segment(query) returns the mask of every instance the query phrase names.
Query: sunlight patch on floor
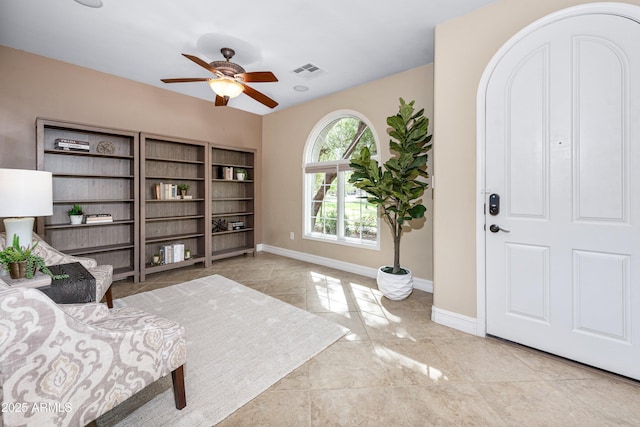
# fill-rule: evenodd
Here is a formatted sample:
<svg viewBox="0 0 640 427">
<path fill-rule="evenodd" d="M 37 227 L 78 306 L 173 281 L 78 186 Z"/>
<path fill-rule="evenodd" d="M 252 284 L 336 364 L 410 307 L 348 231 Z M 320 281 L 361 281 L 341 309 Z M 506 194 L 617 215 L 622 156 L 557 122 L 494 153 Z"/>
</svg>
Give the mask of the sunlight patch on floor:
<svg viewBox="0 0 640 427">
<path fill-rule="evenodd" d="M 325 281 L 326 280 L 326 276 L 323 274 L 318 273 L 314 272 L 311 272 L 310 274 L 313 282 L 316 283 L 320 283 Z"/>
<path fill-rule="evenodd" d="M 311 278 L 315 285 L 315 293 L 321 306 L 328 311 L 340 314 L 347 318 L 351 318 L 349 304 L 350 302 L 343 288 L 339 279 L 321 274 L 322 273 L 311 272 Z"/>
<path fill-rule="evenodd" d="M 393 366 L 414 371 L 429 378 L 432 382 L 437 383 L 444 381 L 448 381 L 448 377 L 440 370 L 432 366 L 429 366 L 416 360 L 390 349 L 382 345 L 374 345 L 374 353 L 384 362 Z"/>
</svg>

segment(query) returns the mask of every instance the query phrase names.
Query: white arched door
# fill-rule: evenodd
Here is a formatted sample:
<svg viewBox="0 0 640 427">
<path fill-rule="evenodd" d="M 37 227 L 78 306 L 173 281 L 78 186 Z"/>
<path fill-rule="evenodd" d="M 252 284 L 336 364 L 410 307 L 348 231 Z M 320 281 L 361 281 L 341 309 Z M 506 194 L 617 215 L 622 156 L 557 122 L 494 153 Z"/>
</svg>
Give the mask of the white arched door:
<svg viewBox="0 0 640 427">
<path fill-rule="evenodd" d="M 523 37 L 505 53 L 495 67 L 487 85 L 485 127 L 485 187 L 494 197 L 487 197 L 485 242 L 486 266 L 486 307 L 487 333 L 631 377 L 640 379 L 640 47 L 640 24 L 629 18 L 605 12 L 571 16 L 549 23 Z M 499 208 L 489 209 L 497 197 Z"/>
</svg>

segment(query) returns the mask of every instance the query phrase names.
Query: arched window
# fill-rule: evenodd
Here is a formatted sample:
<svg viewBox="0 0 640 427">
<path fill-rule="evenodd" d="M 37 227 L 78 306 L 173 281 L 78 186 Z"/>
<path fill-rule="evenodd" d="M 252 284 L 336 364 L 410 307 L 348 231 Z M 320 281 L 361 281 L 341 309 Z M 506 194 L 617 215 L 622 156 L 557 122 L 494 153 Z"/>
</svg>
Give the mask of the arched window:
<svg viewBox="0 0 640 427">
<path fill-rule="evenodd" d="M 304 171 L 305 187 L 304 231 L 305 237 L 333 241 L 340 243 L 360 245 L 377 248 L 379 241 L 378 236 L 379 220 L 376 207 L 368 203 L 363 193 L 348 182 L 352 172 L 349 166 L 351 156 L 358 152 L 364 146 L 368 147 L 373 155 L 377 155 L 378 151 L 377 139 L 374 131 L 365 118 L 352 111 L 337 111 L 326 116 L 315 126 L 307 140 Z"/>
</svg>

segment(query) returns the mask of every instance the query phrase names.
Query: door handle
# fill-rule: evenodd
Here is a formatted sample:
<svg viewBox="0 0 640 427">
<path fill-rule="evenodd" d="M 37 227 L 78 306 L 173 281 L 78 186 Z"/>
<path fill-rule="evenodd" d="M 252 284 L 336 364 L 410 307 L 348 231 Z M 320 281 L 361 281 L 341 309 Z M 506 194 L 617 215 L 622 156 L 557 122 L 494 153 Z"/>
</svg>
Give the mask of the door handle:
<svg viewBox="0 0 640 427">
<path fill-rule="evenodd" d="M 510 233 L 510 230 L 506 230 L 495 224 L 492 224 L 489 228 L 491 232 L 496 233 L 500 231 L 507 233 Z"/>
</svg>

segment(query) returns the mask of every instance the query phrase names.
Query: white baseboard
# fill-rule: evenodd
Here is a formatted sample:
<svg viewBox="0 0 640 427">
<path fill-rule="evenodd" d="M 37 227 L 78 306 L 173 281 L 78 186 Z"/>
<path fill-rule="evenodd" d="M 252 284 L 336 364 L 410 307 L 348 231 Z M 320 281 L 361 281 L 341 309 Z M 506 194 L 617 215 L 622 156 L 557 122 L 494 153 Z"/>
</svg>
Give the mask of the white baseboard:
<svg viewBox="0 0 640 427">
<path fill-rule="evenodd" d="M 473 318 L 453 312 L 437 308 L 436 306 L 432 306 L 432 311 L 431 320 L 439 324 L 459 330 L 463 332 L 479 336 L 485 336 L 481 334 L 477 327 L 477 319 Z"/>
<path fill-rule="evenodd" d="M 376 278 L 377 274 L 377 269 L 360 265 L 332 259 L 306 253 L 263 244 L 258 244 L 256 250 L 270 253 L 311 263 L 325 266 L 352 273 L 361 275 L 367 277 Z M 433 293 L 433 281 L 414 277 L 414 288 L 423 291 Z"/>
</svg>

